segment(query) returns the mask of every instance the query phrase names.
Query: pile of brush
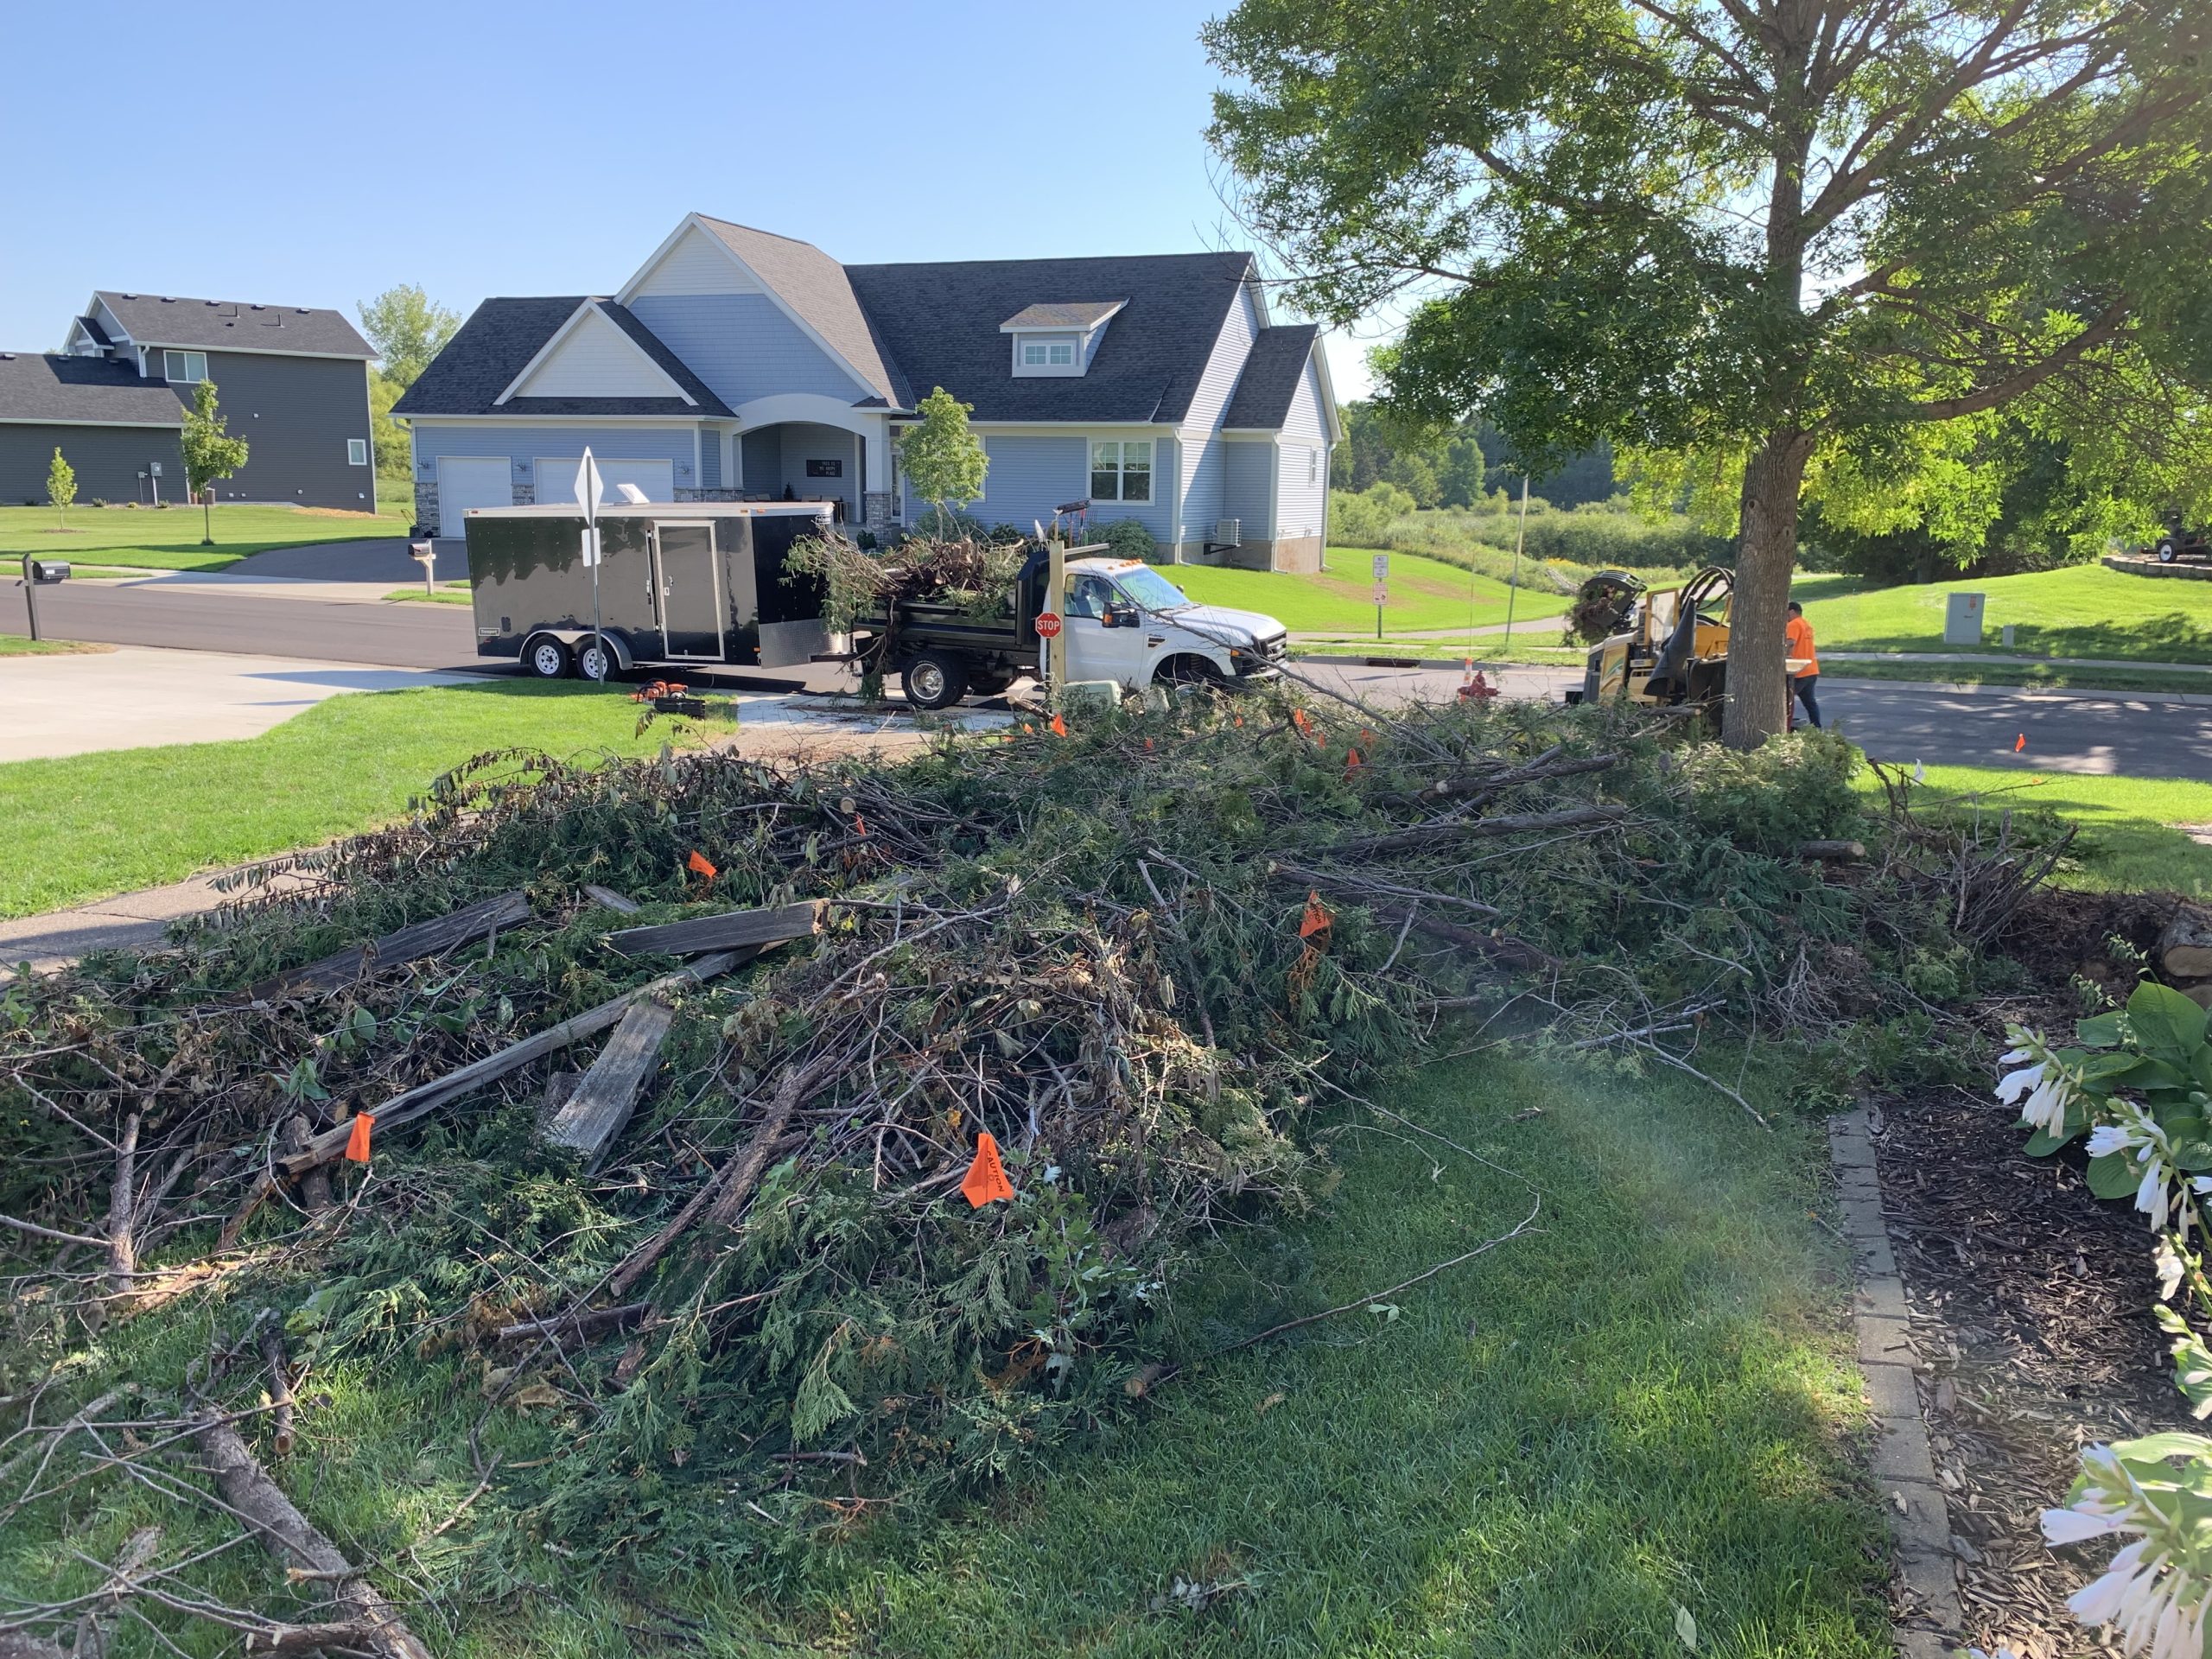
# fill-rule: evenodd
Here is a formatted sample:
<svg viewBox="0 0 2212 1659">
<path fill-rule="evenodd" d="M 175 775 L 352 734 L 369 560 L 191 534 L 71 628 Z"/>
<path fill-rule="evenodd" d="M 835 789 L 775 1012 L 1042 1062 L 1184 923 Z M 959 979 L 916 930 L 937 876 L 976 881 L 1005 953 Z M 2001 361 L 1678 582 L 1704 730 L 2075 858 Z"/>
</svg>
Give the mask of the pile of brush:
<svg viewBox="0 0 2212 1659">
<path fill-rule="evenodd" d="M 468 1437 L 480 1541 L 442 1583 L 492 1583 L 538 1542 L 668 1566 L 767 1559 L 810 1525 L 1007 1474 L 1067 1431 L 1133 1408 L 1167 1363 L 1160 1312 L 1207 1229 L 1313 1205 L 1329 1188 L 1314 1120 L 1364 1076 L 1416 1063 L 1441 1021 L 1469 1009 L 1691 1065 L 1685 1043 L 1777 991 L 1812 938 L 1859 938 L 1870 893 L 1836 898 L 1818 865 L 1738 847 L 1656 734 L 1624 714 L 1473 704 L 1386 713 L 1279 693 L 944 743 L 910 762 L 780 768 L 716 754 L 570 770 L 538 757 L 488 757 L 445 780 L 411 823 L 321 854 L 157 956 L 106 958 L 5 991 L 0 1072 L 9 1145 L 0 1202 L 23 1256 L 1 1394 L 89 1397 L 127 1384 L 177 1423 L 256 1426 L 301 1366 L 374 1385 L 395 1360 L 485 1402 Z M 114 1443 L 48 1410 L 31 1478 L 0 1494 L 16 1522 L 68 1530 L 112 1478 Z M 178 1368 L 176 1331 L 215 1329 L 228 1368 Z M 234 1363 L 247 1338 L 276 1339 L 273 1370 Z M 155 1332 L 86 1353 L 86 1331 Z M 171 1496 L 205 1489 L 199 1474 L 165 1470 Z"/>
</svg>

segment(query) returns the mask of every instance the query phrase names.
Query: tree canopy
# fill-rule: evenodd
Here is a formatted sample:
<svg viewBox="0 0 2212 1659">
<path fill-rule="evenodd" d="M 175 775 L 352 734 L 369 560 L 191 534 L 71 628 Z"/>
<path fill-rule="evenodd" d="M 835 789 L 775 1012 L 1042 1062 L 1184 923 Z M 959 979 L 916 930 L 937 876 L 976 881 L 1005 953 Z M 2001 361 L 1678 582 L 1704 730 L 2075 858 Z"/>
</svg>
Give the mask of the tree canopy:
<svg viewBox="0 0 2212 1659">
<path fill-rule="evenodd" d="M 458 314 L 431 301 L 419 284 L 398 284 L 358 305 L 364 332 L 381 359 L 381 374 L 402 391 L 410 386 L 456 332 L 461 321 Z"/>
<path fill-rule="evenodd" d="M 899 431 L 896 451 L 907 483 L 916 496 L 934 506 L 940 531 L 950 520 L 950 514 L 982 494 L 988 462 L 984 448 L 970 432 L 967 418 L 972 409 L 938 386 L 918 404 L 918 420 Z"/>
<path fill-rule="evenodd" d="M 195 499 L 213 482 L 232 475 L 245 464 L 250 448 L 245 440 L 227 435 L 226 419 L 219 412 L 216 384 L 204 380 L 194 386 L 194 404 L 185 414 L 180 439 L 189 491 Z"/>
<path fill-rule="evenodd" d="M 1440 425 L 1484 416 L 1534 468 L 1607 440 L 1636 455 L 1665 457 L 1709 496 L 1732 497 L 1740 534 L 1728 736 L 1754 743 L 1783 722 L 1782 621 L 1805 489 L 1873 512 L 1898 483 L 1968 457 L 2001 417 L 2056 441 L 2114 498 L 2208 505 L 2206 403 L 2212 367 L 2212 79 L 2202 0 L 1244 0 L 1205 37 L 1234 84 L 1217 96 L 1213 139 L 1243 181 L 1242 211 L 1292 266 L 1295 302 L 1339 323 L 1393 304 L 1412 308 L 1402 339 L 1378 357 L 1381 399 L 1400 420 Z"/>
</svg>

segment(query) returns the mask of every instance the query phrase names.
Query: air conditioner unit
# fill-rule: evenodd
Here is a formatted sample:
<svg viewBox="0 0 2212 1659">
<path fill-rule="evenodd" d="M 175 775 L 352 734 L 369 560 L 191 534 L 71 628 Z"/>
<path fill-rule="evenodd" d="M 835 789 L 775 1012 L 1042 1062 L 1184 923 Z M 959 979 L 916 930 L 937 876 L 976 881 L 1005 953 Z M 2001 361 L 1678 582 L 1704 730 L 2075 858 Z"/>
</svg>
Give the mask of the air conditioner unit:
<svg viewBox="0 0 2212 1659">
<path fill-rule="evenodd" d="M 1241 545 L 1241 520 L 1233 518 L 1216 521 L 1211 539 L 1213 545 L 1223 547 L 1236 547 Z"/>
</svg>

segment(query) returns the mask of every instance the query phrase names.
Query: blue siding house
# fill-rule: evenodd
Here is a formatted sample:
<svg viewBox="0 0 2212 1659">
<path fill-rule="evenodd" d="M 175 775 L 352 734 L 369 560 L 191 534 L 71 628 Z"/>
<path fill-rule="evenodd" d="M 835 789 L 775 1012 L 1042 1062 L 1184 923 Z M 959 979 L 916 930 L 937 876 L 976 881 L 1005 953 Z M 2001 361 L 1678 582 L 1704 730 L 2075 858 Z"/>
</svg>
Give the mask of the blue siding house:
<svg viewBox="0 0 2212 1659">
<path fill-rule="evenodd" d="M 940 385 L 965 404 L 990 462 L 982 497 L 966 508 L 982 521 L 1030 526 L 1071 503 L 1088 502 L 1090 523 L 1134 518 L 1153 534 L 1163 559 L 1292 570 L 1318 569 L 1325 541 L 1329 450 L 1342 435 L 1315 327 L 1273 322 L 1252 256 L 1236 253 L 844 266 L 810 244 L 693 213 L 611 295 L 486 299 L 394 410 L 410 422 L 417 518 L 454 537 L 467 509 L 565 499 L 587 445 L 608 485 L 630 484 L 654 500 L 817 499 L 834 502 L 847 524 L 887 536 L 911 521 L 917 505 L 899 474 L 894 438 L 921 398 Z"/>
</svg>

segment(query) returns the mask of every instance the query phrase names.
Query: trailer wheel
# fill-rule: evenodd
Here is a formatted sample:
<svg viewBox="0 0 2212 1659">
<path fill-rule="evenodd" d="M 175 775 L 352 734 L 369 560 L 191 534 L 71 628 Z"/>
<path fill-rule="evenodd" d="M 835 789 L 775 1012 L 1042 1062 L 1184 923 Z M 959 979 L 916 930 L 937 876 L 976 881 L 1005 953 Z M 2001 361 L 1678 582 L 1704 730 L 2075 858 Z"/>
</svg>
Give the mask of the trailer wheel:
<svg viewBox="0 0 2212 1659">
<path fill-rule="evenodd" d="M 544 679 L 559 679 L 574 672 L 574 660 L 566 645 L 552 633 L 532 636 L 526 643 L 522 656 L 524 664 L 534 677 Z"/>
<path fill-rule="evenodd" d="M 2173 563 L 2178 560 L 2180 550 L 2178 541 L 2175 537 L 2168 536 L 2161 539 L 2156 545 L 2155 551 L 2158 561 L 2162 563 Z"/>
<path fill-rule="evenodd" d="M 901 671 L 905 698 L 913 708 L 931 712 L 957 703 L 967 690 L 965 667 L 956 657 L 945 652 L 925 652 L 907 660 Z"/>
<path fill-rule="evenodd" d="M 620 658 L 612 643 L 603 635 L 589 635 L 579 643 L 575 654 L 577 671 L 586 680 L 601 683 L 613 679 L 620 671 Z"/>
</svg>

